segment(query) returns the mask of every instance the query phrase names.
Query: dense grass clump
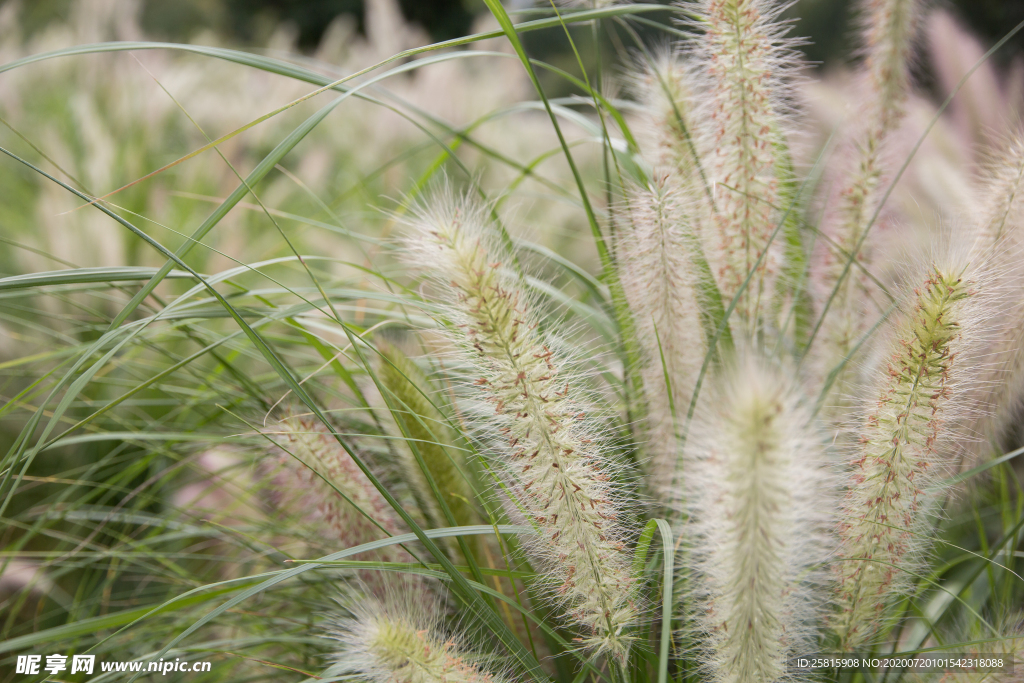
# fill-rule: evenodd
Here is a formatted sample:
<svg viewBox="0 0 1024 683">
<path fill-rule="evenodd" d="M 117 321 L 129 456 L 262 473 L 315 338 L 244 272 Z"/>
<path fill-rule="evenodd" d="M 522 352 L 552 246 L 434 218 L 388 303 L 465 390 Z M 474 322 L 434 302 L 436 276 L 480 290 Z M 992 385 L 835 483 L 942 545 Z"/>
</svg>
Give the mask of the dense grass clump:
<svg viewBox="0 0 1024 683">
<path fill-rule="evenodd" d="M 581 683 L 1012 680 L 1006 667 L 1020 652 L 1024 492 L 1019 480 L 1023 362 L 1024 131 L 1007 123 L 997 146 L 973 149 L 978 137 L 916 91 L 911 64 L 928 62 L 921 34 L 950 20 L 922 0 L 872 0 L 859 7 L 861 57 L 844 77 L 820 78 L 804 69 L 780 4 L 769 0 L 692 0 L 669 5 L 560 2 L 513 19 L 497 0 L 477 34 L 435 45 L 401 21 L 393 0 L 374 1 L 364 38 L 337 23 L 312 58 L 266 56 L 222 48 L 136 42 L 123 4 L 95 14 L 55 51 L 41 38 L 0 68 L 4 192 L 0 316 L 5 452 L 0 470 L 0 669 L 21 677 L 35 653 L 94 654 L 98 661 L 213 662 L 198 680 L 351 680 L 369 683 Z M 1003 668 L 796 667 L 803 655 L 926 657 L 937 652 L 1003 659 Z M 528 57 L 521 35 L 559 30 L 576 62 L 556 66 Z M 88 87 L 82 76 L 101 66 L 123 76 Z M 40 90 L 72 93 L 66 110 Z M 548 78 L 577 95 L 550 98 Z M 619 67 L 609 73 L 603 49 L 611 44 Z M 1010 115 L 1013 103 L 973 101 Z M 998 80 L 986 56 L 972 68 Z M 127 675 L 98 668 L 95 681 Z M 158 100 L 130 99 L 142 87 Z"/>
</svg>

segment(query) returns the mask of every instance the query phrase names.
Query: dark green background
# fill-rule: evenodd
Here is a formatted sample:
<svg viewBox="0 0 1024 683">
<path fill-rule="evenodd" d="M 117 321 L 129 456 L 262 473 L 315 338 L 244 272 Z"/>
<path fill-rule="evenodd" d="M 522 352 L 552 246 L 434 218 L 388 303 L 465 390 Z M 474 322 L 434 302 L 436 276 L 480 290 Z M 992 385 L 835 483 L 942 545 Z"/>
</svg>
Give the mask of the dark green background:
<svg viewBox="0 0 1024 683">
<path fill-rule="evenodd" d="M 338 15 L 348 14 L 362 25 L 363 0 L 144 0 L 141 21 L 151 37 L 179 41 L 188 40 L 201 30 L 214 30 L 230 42 L 250 46 L 259 46 L 281 22 L 288 22 L 297 29 L 300 48 L 309 50 L 315 47 L 327 25 Z M 846 0 L 799 0 L 786 16 L 800 17 L 792 34 L 807 37 L 812 43 L 803 47 L 810 61 L 827 64 L 844 58 L 851 53 L 850 13 L 859 3 Z M 484 10 L 482 0 L 399 0 L 406 17 L 427 29 L 436 41 L 468 33 L 475 14 Z M 988 44 L 993 43 L 1024 18 L 1024 0 L 947 0 L 941 4 L 953 9 L 968 26 Z M 30 0 L 22 5 L 22 21 L 28 35 L 52 21 L 66 16 L 73 0 Z M 533 50 L 542 54 L 559 52 L 564 42 L 557 32 L 551 32 L 544 41 L 531 40 Z M 1022 32 L 999 57 L 1004 62 L 1012 55 L 1024 52 L 1024 36 Z"/>
</svg>

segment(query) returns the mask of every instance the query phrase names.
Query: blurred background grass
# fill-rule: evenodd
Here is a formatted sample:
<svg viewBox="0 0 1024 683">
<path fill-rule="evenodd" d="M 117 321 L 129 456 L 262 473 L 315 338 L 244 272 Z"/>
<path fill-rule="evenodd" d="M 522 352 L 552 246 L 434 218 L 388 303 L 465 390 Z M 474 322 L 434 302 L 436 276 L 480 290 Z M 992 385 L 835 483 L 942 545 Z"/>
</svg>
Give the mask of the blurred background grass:
<svg viewBox="0 0 1024 683">
<path fill-rule="evenodd" d="M 297 47 L 306 51 L 316 49 L 329 23 L 340 17 L 350 17 L 360 31 L 366 30 L 363 0 L 146 0 L 142 3 L 140 26 L 154 39 L 189 42 L 204 32 L 212 32 L 233 44 L 249 46 L 265 45 L 273 33 L 284 23 L 295 30 Z M 846 0 L 797 0 L 786 14 L 796 19 L 794 34 L 809 38 L 803 50 L 812 62 L 827 65 L 845 60 L 850 53 L 850 2 Z M 467 34 L 475 18 L 486 11 L 482 0 L 399 0 L 405 18 L 425 29 L 435 42 Z M 992 44 L 1024 18 L 1024 3 L 1011 0 L 944 0 L 939 4 L 949 7 L 985 44 Z M 35 0 L 22 6 L 20 19 L 26 35 L 30 36 L 53 22 L 68 21 L 74 0 Z M 534 40 L 532 46 L 539 53 L 563 50 L 565 45 L 556 32 L 549 32 L 548 40 Z M 1012 48 L 1001 53 L 999 59 L 1007 60 L 1024 50 L 1024 37 L 1017 35 Z M 530 4 L 524 0 L 514 0 L 506 4 L 511 8 L 522 8 Z M 0 0 L 1 7 L 12 0 Z"/>
</svg>

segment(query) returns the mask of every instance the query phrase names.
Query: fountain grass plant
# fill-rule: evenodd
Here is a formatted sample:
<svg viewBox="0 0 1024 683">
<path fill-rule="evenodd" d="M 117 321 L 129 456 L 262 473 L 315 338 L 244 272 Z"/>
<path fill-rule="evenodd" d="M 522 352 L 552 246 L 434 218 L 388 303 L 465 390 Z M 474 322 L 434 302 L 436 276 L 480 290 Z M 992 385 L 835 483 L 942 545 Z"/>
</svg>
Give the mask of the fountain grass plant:
<svg viewBox="0 0 1024 683">
<path fill-rule="evenodd" d="M 1018 658 L 1024 581 L 1016 565 L 1024 546 L 1024 489 L 1020 486 L 1021 284 L 1023 129 L 983 171 L 960 170 L 976 202 L 970 215 L 909 215 L 916 154 L 950 102 L 936 108 L 913 146 L 904 142 L 918 99 L 910 76 L 919 26 L 930 9 L 922 0 L 871 0 L 860 7 L 863 49 L 851 122 L 816 145 L 804 74 L 779 3 L 768 0 L 695 0 L 673 4 L 553 3 L 516 23 L 497 0 L 485 0 L 497 28 L 343 69 L 220 48 L 109 41 L 37 54 L 0 66 L 0 79 L 62 58 L 151 49 L 189 52 L 305 83 L 306 90 L 261 118 L 210 136 L 154 177 L 243 140 L 249 127 L 293 114 L 312 98 L 329 97 L 243 171 L 221 154 L 231 182 L 208 217 L 163 225 L 157 200 L 122 207 L 117 191 L 97 196 L 61 166 L 62 154 L 9 123 L 4 172 L 80 203 L 67 221 L 94 214 L 132 250 L 123 263 L 15 273 L 1 279 L 6 450 L 1 468 L 0 666 L 11 673 L 25 654 L 95 654 L 100 661 L 211 661 L 199 681 L 348 680 L 370 683 L 548 682 L 1009 681 L 1020 673 L 876 667 L 799 668 L 791 660 L 816 653 L 911 658 L 938 652 Z M 428 141 L 390 159 L 350 139 L 344 148 L 404 171 L 401 198 L 384 213 L 337 202 L 328 183 L 311 187 L 287 166 L 303 139 L 349 123 L 343 113 L 357 100 L 414 121 Z M 419 82 L 432 67 L 474 59 L 510 62 L 536 95 L 462 125 L 450 123 L 387 89 Z M 619 97 L 570 26 L 587 26 L 621 46 L 629 97 Z M 522 33 L 563 30 L 577 61 L 577 75 L 528 57 Z M 309 233 L 297 232 L 267 180 L 276 167 L 310 199 Z M 212 242 L 246 201 L 275 240 Z M 540 75 L 562 78 L 583 96 L 551 99 Z M 476 130 L 495 121 L 509 148 L 481 143 Z M 153 678 L 144 669 L 136 674 L 98 671 L 87 680 Z M 458 49 L 497 38 L 500 53 Z M 662 45 L 645 44 L 640 26 L 662 31 Z M 374 0 L 374 17 L 395 13 L 394 2 Z M 413 174 L 415 151 L 435 154 Z M 542 208 L 509 210 L 526 196 Z"/>
</svg>

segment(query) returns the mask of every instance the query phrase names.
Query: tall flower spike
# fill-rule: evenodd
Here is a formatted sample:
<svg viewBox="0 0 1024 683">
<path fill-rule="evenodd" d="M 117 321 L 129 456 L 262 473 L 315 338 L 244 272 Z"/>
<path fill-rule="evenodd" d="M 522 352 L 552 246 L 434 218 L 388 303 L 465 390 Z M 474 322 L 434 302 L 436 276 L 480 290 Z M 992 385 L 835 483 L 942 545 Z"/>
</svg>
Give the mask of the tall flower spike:
<svg viewBox="0 0 1024 683">
<path fill-rule="evenodd" d="M 983 208 L 978 222 L 976 252 L 986 257 L 1010 241 L 1018 247 L 1024 236 L 1020 234 L 1024 227 L 1024 130 L 1020 130 L 1001 145 L 1002 153 L 990 163 L 988 175 L 984 182 L 980 204 Z"/>
<path fill-rule="evenodd" d="M 655 167 L 675 168 L 685 178 L 700 182 L 699 174 L 704 170 L 695 168 L 699 158 L 692 113 L 695 76 L 680 52 L 669 47 L 656 52 L 650 62 L 644 61 L 637 64 L 632 77 L 631 89 L 642 106 L 640 131 L 642 146 Z"/>
<path fill-rule="evenodd" d="M 271 470 L 269 485 L 274 504 L 286 512 L 300 516 L 305 524 L 313 526 L 316 531 L 329 545 L 338 549 L 348 548 L 407 532 L 403 524 L 391 507 L 321 422 L 310 416 L 289 417 L 263 433 L 280 447 L 274 450 L 275 466 Z M 415 562 L 414 558 L 399 546 L 391 545 L 376 551 L 374 558 L 387 562 Z M 386 587 L 381 572 L 366 570 L 359 573 L 360 580 L 376 595 Z"/>
<path fill-rule="evenodd" d="M 630 220 L 623 232 L 619 246 L 621 279 L 636 325 L 638 338 L 644 352 L 643 380 L 648 416 L 646 439 L 650 478 L 656 485 L 669 486 L 678 460 L 677 428 L 679 419 L 685 415 L 706 350 L 688 253 L 688 244 L 697 239 L 689 213 L 693 208 L 676 174 L 656 170 L 649 187 L 633 189 L 629 194 Z"/>
<path fill-rule="evenodd" d="M 733 298 L 750 272 L 757 271 L 737 303 L 734 329 L 743 330 L 749 338 L 763 328 L 763 317 L 781 262 L 782 240 L 775 240 L 769 249 L 768 240 L 781 217 L 776 149 L 785 145 L 783 109 L 787 92 L 787 72 L 795 60 L 782 39 L 785 30 L 775 21 L 780 10 L 764 0 L 705 0 L 698 5 L 703 36 L 697 51 L 699 68 L 706 79 L 706 110 L 696 113 L 698 120 L 708 121 L 703 148 L 714 193 L 714 235 L 707 235 L 724 302 Z"/>
<path fill-rule="evenodd" d="M 837 248 L 825 256 L 826 266 L 818 292 L 823 307 L 835 289 L 836 293 L 823 322 L 822 334 L 821 375 L 825 376 L 852 352 L 860 338 L 880 315 L 876 286 L 857 266 L 845 267 L 848 261 L 854 257 L 866 271 L 874 264 L 873 243 L 863 238 L 878 207 L 887 175 L 886 142 L 902 119 L 910 88 L 910 60 L 923 0 L 866 0 L 863 12 L 863 39 L 865 51 L 865 68 L 869 89 L 864 121 L 844 152 L 852 165 L 842 183 L 837 205 L 826 219 L 827 227 Z M 847 364 L 834 383 L 832 392 L 840 405 L 847 403 L 853 382 L 852 364 Z"/>
<path fill-rule="evenodd" d="M 583 642 L 595 652 L 605 652 L 624 660 L 631 641 L 626 631 L 637 617 L 634 586 L 625 545 L 632 533 L 619 519 L 621 504 L 607 474 L 610 464 L 602 455 L 601 432 L 572 375 L 564 369 L 565 361 L 538 330 L 538 322 L 518 277 L 500 263 L 508 257 L 496 246 L 487 227 L 485 208 L 469 200 L 442 193 L 420 207 L 413 224 L 416 234 L 407 241 L 414 264 L 431 266 L 448 306 L 444 312 L 454 331 L 454 339 L 476 374 L 475 384 L 490 407 L 488 420 L 495 431 L 496 464 L 504 474 L 511 515 L 524 518 L 538 530 L 528 549 L 551 579 L 554 598 L 583 630 Z"/>
<path fill-rule="evenodd" d="M 850 651 L 869 641 L 878 629 L 888 603 L 906 587 L 921 545 L 919 539 L 928 527 L 926 490 L 940 483 L 944 468 L 950 464 L 947 449 L 954 429 L 951 422 L 970 410 L 969 393 L 965 384 L 977 339 L 976 324 L 983 301 L 964 265 L 933 265 L 923 283 L 915 291 L 910 310 L 896 323 L 888 361 L 878 378 L 877 401 L 864 421 L 853 465 L 852 479 L 842 507 L 840 559 L 837 563 L 839 611 L 832 622 L 842 646 Z"/>
<path fill-rule="evenodd" d="M 427 615 L 411 606 L 418 602 L 408 589 L 383 601 L 361 600 L 351 608 L 352 618 L 335 621 L 328 637 L 340 643 L 333 672 L 353 675 L 369 683 L 502 683 L 506 678 L 500 674 L 492 674 L 482 667 L 460 642 L 441 633 L 432 615 L 439 611 L 435 608 Z"/>
<path fill-rule="evenodd" d="M 811 649 L 812 641 L 807 630 L 820 618 L 822 601 L 817 595 L 824 583 L 821 569 L 830 555 L 828 510 L 833 509 L 835 499 L 824 468 L 826 440 L 815 431 L 810 410 L 801 402 L 797 388 L 780 374 L 748 358 L 730 371 L 717 388 L 687 449 L 695 460 L 686 474 L 697 575 L 703 579 L 702 625 L 706 634 L 706 664 L 714 681 L 725 683 L 770 683 L 786 676 L 786 658 Z"/>
<path fill-rule="evenodd" d="M 1003 151 L 990 161 L 981 189 L 979 204 L 981 208 L 975 229 L 972 258 L 991 264 L 998 274 L 1003 287 L 1007 292 L 1018 291 L 1024 283 L 1024 270 L 1021 266 L 1021 257 L 1024 252 L 1024 131 L 1019 130 L 998 147 Z M 971 458 L 964 461 L 964 467 L 974 467 L 990 441 L 998 442 L 1015 428 L 1020 397 L 1024 395 L 1024 301 L 1012 301 L 1005 313 L 993 326 L 996 337 L 992 345 L 985 380 L 980 386 L 981 400 L 992 408 L 991 414 L 980 416 L 972 430 L 985 438 Z"/>
<path fill-rule="evenodd" d="M 910 67 L 914 45 L 923 11 L 924 0 L 866 0 L 862 13 L 863 31 L 866 62 L 865 66 L 874 95 L 870 105 L 876 110 L 870 118 L 883 134 L 895 128 L 903 116 L 903 109 L 910 90 Z"/>
</svg>

